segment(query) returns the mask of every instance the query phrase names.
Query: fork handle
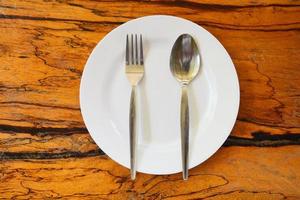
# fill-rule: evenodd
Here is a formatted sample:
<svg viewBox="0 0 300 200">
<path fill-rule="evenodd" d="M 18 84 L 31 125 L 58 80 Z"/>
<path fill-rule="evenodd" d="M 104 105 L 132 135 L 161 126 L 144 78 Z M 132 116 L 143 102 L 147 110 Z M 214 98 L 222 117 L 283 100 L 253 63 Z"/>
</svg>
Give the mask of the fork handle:
<svg viewBox="0 0 300 200">
<path fill-rule="evenodd" d="M 181 113 L 180 118 L 181 124 L 180 122 L 181 130 L 181 143 L 182 161 L 183 179 L 186 180 L 188 179 L 188 173 L 189 165 L 188 167 L 189 159 L 189 113 L 188 96 L 187 85 L 184 84 L 182 87 L 181 102 Z"/>
<path fill-rule="evenodd" d="M 130 142 L 130 163 L 131 175 L 131 179 L 134 180 L 136 176 L 136 102 L 135 98 L 136 94 L 136 86 L 132 86 L 130 104 L 129 122 Z"/>
</svg>

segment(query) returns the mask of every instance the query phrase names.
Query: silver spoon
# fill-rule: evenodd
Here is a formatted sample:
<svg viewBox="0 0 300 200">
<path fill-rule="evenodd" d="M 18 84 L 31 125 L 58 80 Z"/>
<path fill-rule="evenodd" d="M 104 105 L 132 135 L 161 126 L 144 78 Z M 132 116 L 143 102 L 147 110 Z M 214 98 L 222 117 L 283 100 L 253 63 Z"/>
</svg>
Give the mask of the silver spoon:
<svg viewBox="0 0 300 200">
<path fill-rule="evenodd" d="M 189 159 L 188 155 L 189 153 L 189 117 L 188 94 L 188 84 L 194 79 L 198 72 L 200 68 L 200 55 L 199 50 L 196 43 L 192 37 L 187 34 L 183 34 L 178 37 L 174 44 L 171 52 L 170 61 L 170 67 L 171 71 L 174 76 L 181 84 L 182 89 L 181 100 L 181 114 L 180 118 L 181 132 L 181 143 L 182 159 L 183 177 L 184 181 L 188 179 L 188 173 L 189 165 L 188 167 Z"/>
</svg>

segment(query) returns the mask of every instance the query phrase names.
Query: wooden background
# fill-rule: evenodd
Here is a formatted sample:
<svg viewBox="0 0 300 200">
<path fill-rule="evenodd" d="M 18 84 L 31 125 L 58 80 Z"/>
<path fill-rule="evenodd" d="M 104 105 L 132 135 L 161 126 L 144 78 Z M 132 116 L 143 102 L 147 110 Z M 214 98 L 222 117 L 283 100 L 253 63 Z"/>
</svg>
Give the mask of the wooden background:
<svg viewBox="0 0 300 200">
<path fill-rule="evenodd" d="M 171 1 L 155 0 L 146 1 L 74 0 L 0 0 L 0 199 L 170 199 L 300 199 L 300 31 L 300 0 L 236 0 L 225 2 L 202 0 Z M 82 120 L 79 105 L 79 84 L 84 65 L 93 48 L 102 37 L 117 26 L 133 18 L 155 14 L 165 14 L 174 15 L 191 20 L 204 27 L 218 38 L 228 51 L 232 58 L 239 76 L 241 92 L 241 101 L 239 115 L 231 135 L 221 149 L 205 163 L 191 170 L 189 182 L 182 181 L 181 174 L 166 176 L 155 176 L 138 173 L 136 182 L 130 181 L 129 170 L 122 167 L 111 160 L 97 147 L 89 135 Z"/>
</svg>

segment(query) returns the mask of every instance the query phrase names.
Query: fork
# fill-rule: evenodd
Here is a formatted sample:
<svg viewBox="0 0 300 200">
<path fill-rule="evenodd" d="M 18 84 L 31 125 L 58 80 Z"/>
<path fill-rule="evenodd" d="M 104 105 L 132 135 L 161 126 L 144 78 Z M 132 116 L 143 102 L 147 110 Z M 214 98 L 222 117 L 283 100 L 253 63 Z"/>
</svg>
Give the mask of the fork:
<svg viewBox="0 0 300 200">
<path fill-rule="evenodd" d="M 129 118 L 129 129 L 130 137 L 129 135 L 130 143 L 130 161 L 131 179 L 134 180 L 136 176 L 136 98 L 136 88 L 138 84 L 143 77 L 144 73 L 144 65 L 143 50 L 142 35 L 140 35 L 139 40 L 139 45 L 138 42 L 138 38 L 137 34 L 131 34 L 131 39 L 129 39 L 129 35 L 127 33 L 126 40 L 126 47 L 125 64 L 126 62 L 125 68 L 126 74 L 132 88 L 131 93 L 130 105 Z"/>
</svg>

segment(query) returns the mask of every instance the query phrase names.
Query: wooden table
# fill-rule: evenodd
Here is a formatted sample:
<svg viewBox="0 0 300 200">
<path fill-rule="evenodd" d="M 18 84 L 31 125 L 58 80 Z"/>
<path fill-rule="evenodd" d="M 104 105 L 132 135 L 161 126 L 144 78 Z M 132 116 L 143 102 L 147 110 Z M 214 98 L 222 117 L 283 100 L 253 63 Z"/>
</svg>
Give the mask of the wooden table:
<svg viewBox="0 0 300 200">
<path fill-rule="evenodd" d="M 0 176 L 0 199 L 173 199 L 300 199 L 300 1 L 278 0 L 250 0 L 223 2 L 203 0 L 171 1 L 155 0 L 151 1 L 69 0 L 26 0 L 22 1 L 2 0 L 0 4 Z M 133 18 L 155 14 L 166 14 L 179 16 L 193 21 L 207 29 L 219 39 L 231 55 L 239 77 L 241 92 L 241 101 L 239 115 L 231 135 L 221 149 L 206 162 L 190 171 L 190 179 L 186 182 L 182 181 L 181 174 L 166 176 L 155 176 L 138 173 L 136 182 L 130 180 L 129 170 L 119 165 L 107 157 L 95 144 L 88 133 L 82 119 L 79 106 L 79 84 L 84 65 L 93 48 L 102 37 L 117 26 Z"/>
</svg>

